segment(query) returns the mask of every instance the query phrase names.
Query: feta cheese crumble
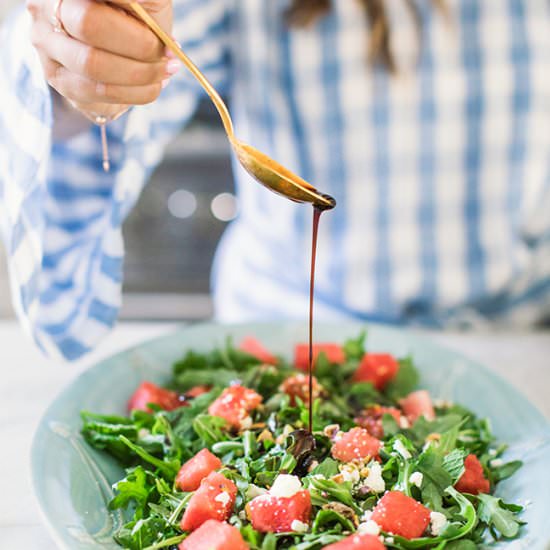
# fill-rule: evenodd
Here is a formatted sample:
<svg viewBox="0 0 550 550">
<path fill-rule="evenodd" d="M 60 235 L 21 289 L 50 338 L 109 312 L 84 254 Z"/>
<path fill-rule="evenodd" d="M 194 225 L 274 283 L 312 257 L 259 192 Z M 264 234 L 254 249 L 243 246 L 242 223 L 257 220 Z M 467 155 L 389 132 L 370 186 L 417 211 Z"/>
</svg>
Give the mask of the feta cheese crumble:
<svg viewBox="0 0 550 550">
<path fill-rule="evenodd" d="M 504 463 L 503 459 L 499 458 L 495 458 L 490 461 L 490 466 L 494 468 L 497 468 L 503 465 Z"/>
<path fill-rule="evenodd" d="M 246 493 L 246 497 L 250 500 L 254 499 L 256 497 L 263 495 L 267 493 L 267 490 L 263 488 L 253 484 L 250 484 L 247 489 Z"/>
<path fill-rule="evenodd" d="M 371 510 L 366 510 L 361 517 L 361 521 L 364 522 L 368 521 L 371 517 L 373 513 L 373 511 Z"/>
<path fill-rule="evenodd" d="M 225 506 L 231 501 L 230 496 L 227 492 L 223 491 L 215 497 L 214 500 L 221 503 Z"/>
<path fill-rule="evenodd" d="M 365 522 L 358 524 L 357 531 L 361 534 L 368 534 L 376 536 L 380 534 L 381 529 L 379 525 L 373 520 L 370 519 Z"/>
<path fill-rule="evenodd" d="M 291 530 L 295 532 L 302 533 L 308 532 L 309 525 L 298 520 L 293 520 L 291 523 Z"/>
<path fill-rule="evenodd" d="M 410 475 L 409 479 L 409 483 L 419 488 L 421 487 L 423 480 L 423 475 L 421 472 L 415 471 Z"/>
<path fill-rule="evenodd" d="M 402 441 L 398 439 L 394 442 L 393 449 L 402 456 L 405 460 L 412 458 L 412 457 L 411 453 L 407 450 Z"/>
<path fill-rule="evenodd" d="M 293 496 L 301 490 L 302 486 L 300 480 L 297 476 L 286 474 L 279 474 L 275 480 L 269 492 L 272 496 L 288 498 Z"/>
<path fill-rule="evenodd" d="M 381 493 L 385 491 L 385 482 L 382 476 L 382 467 L 378 462 L 374 461 L 369 464 L 368 469 L 368 474 L 364 480 L 363 486 L 367 488 L 372 492 L 377 493 Z"/>
<path fill-rule="evenodd" d="M 355 484 L 360 481 L 360 477 L 359 473 L 357 469 L 353 469 L 349 470 L 344 468 L 341 472 L 343 477 L 344 482 L 352 482 L 350 483 Z"/>
<path fill-rule="evenodd" d="M 436 536 L 440 535 L 447 522 L 447 519 L 445 515 L 439 512 L 430 512 L 430 530 L 433 535 Z"/>
<path fill-rule="evenodd" d="M 400 428 L 405 429 L 409 428 L 410 427 L 410 423 L 406 416 L 401 416 L 399 422 L 399 424 Z"/>
</svg>

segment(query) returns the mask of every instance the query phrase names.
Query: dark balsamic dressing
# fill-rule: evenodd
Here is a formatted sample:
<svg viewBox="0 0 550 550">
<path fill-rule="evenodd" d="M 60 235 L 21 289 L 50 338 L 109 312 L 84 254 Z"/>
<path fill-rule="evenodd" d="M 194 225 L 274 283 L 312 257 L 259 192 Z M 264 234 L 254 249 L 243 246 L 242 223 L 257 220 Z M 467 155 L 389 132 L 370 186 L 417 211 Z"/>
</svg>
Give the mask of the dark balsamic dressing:
<svg viewBox="0 0 550 550">
<path fill-rule="evenodd" d="M 313 312 L 314 300 L 315 273 L 317 249 L 318 231 L 321 214 L 325 211 L 335 207 L 336 201 L 328 195 L 323 196 L 330 200 L 331 206 L 322 208 L 318 206 L 313 207 L 312 243 L 311 248 L 311 264 L 310 277 L 309 300 L 309 350 L 308 373 L 309 416 L 309 433 L 312 434 L 313 420 L 313 372 L 314 368 L 313 363 L 313 322 L 314 316 Z"/>
<path fill-rule="evenodd" d="M 313 374 L 314 370 L 313 359 L 313 335 L 315 271 L 319 223 L 321 215 L 325 210 L 330 210 L 336 205 L 336 201 L 331 197 L 327 195 L 322 195 L 329 200 L 331 205 L 323 208 L 314 205 L 313 214 L 311 257 L 310 284 L 309 289 L 309 346 L 308 369 L 308 390 L 309 398 L 308 402 L 309 412 L 309 423 L 308 430 L 302 429 L 296 430 L 289 435 L 287 450 L 296 458 L 297 464 L 294 473 L 301 477 L 307 474 L 308 470 L 314 459 L 316 446 L 316 441 L 313 435 Z"/>
</svg>

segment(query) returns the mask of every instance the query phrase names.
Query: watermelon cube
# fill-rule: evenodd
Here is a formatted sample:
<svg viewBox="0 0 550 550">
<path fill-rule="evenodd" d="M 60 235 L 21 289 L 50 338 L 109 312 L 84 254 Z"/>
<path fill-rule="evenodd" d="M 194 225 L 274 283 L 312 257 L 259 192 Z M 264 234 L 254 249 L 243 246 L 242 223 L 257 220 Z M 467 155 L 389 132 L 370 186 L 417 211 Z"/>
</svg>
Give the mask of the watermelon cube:
<svg viewBox="0 0 550 550">
<path fill-rule="evenodd" d="M 423 416 L 428 420 L 433 420 L 435 417 L 435 413 L 432 401 L 429 392 L 425 390 L 418 390 L 411 393 L 404 398 L 400 400 L 400 406 L 410 422 L 412 423 L 422 416 Z"/>
<path fill-rule="evenodd" d="M 325 550 L 384 550 L 385 547 L 378 537 L 370 534 L 361 534 L 357 533 L 349 536 L 336 543 L 331 544 L 325 547 Z"/>
<path fill-rule="evenodd" d="M 399 369 L 399 363 L 392 355 L 383 353 L 378 354 L 368 353 L 363 356 L 359 365 L 352 378 L 354 382 L 371 382 L 377 390 L 382 390 L 386 385 L 390 381 L 395 377 Z"/>
<path fill-rule="evenodd" d="M 274 365 L 278 363 L 277 358 L 266 349 L 261 342 L 252 336 L 248 336 L 243 339 L 239 346 L 239 349 L 255 357 L 263 363 Z"/>
<path fill-rule="evenodd" d="M 469 454 L 464 460 L 465 471 L 455 485 L 455 487 L 458 491 L 475 495 L 481 493 L 489 493 L 490 489 L 490 483 L 486 478 L 484 474 L 483 467 L 478 458 L 474 454 Z"/>
<path fill-rule="evenodd" d="M 344 363 L 346 359 L 344 351 L 340 345 L 333 343 L 319 343 L 313 345 L 313 363 L 315 364 L 320 354 L 324 353 L 329 362 L 333 364 L 340 364 Z M 309 367 L 309 343 L 300 343 L 295 346 L 294 355 L 294 365 L 299 369 L 307 372 Z"/>
<path fill-rule="evenodd" d="M 301 490 L 289 497 L 283 497 L 272 495 L 268 493 L 257 497 L 250 501 L 246 506 L 246 511 L 254 529 L 261 532 L 300 532 L 307 530 L 311 517 L 312 505 L 309 491 L 305 490 Z"/>
<path fill-rule="evenodd" d="M 424 533 L 430 522 L 430 510 L 414 499 L 398 491 L 389 491 L 379 501 L 373 511 L 371 519 L 378 524 L 383 531 L 409 539 L 418 538 Z"/>
<path fill-rule="evenodd" d="M 218 469 L 222 466 L 221 460 L 205 448 L 200 451 L 192 458 L 185 463 L 180 469 L 176 477 L 176 486 L 182 491 L 195 491 L 199 487 L 202 480 L 212 472 Z"/>
<path fill-rule="evenodd" d="M 237 384 L 226 388 L 214 402 L 209 406 L 208 413 L 213 416 L 217 416 L 223 418 L 226 422 L 229 428 L 239 429 L 243 428 L 246 420 L 249 416 L 249 413 L 260 405 L 263 397 L 253 390 Z"/>
<path fill-rule="evenodd" d="M 178 550 L 248 550 L 249 546 L 246 544 L 237 528 L 227 523 L 210 519 L 205 522 L 182 542 L 178 545 Z"/>
<path fill-rule="evenodd" d="M 308 403 L 309 401 L 309 377 L 303 373 L 288 377 L 284 380 L 279 389 L 282 392 L 286 394 L 290 397 L 290 403 L 293 407 L 296 403 L 296 397 L 303 401 L 301 402 Z M 316 378 L 312 375 L 312 396 L 314 400 L 320 396 L 322 389 Z"/>
<path fill-rule="evenodd" d="M 374 458 L 378 456 L 381 445 L 381 441 L 369 434 L 367 429 L 356 427 L 343 434 L 343 436 L 334 443 L 332 447 L 331 452 L 333 458 L 342 462 L 349 462 L 356 459 L 364 459 L 368 457 Z"/>
<path fill-rule="evenodd" d="M 184 405 L 183 399 L 181 400 L 177 393 L 160 387 L 149 381 L 144 381 L 139 386 L 129 400 L 127 406 L 128 411 L 139 410 L 150 412 L 149 404 L 153 404 L 165 410 L 172 410 Z"/>
<path fill-rule="evenodd" d="M 219 521 L 224 521 L 228 520 L 232 512 L 234 506 L 237 493 L 237 488 L 233 481 L 226 478 L 221 474 L 216 472 L 212 472 L 203 480 L 198 488 L 189 501 L 180 524 L 182 530 L 187 531 L 193 531 L 199 527 L 210 518 Z"/>
</svg>

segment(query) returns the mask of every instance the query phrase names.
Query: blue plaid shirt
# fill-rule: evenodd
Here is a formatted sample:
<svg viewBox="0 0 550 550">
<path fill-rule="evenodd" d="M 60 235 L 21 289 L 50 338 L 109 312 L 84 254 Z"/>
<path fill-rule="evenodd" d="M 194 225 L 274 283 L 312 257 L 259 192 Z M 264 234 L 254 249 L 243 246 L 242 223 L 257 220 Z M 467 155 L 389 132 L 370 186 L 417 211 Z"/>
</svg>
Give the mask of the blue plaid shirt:
<svg viewBox="0 0 550 550">
<path fill-rule="evenodd" d="M 393 47 L 400 68 L 397 77 L 367 64 L 368 26 L 358 1 L 335 0 L 333 12 L 311 28 L 289 30 L 281 20 L 286 0 L 175 0 L 175 36 L 217 88 L 229 95 L 238 137 L 268 153 L 338 200 L 338 207 L 322 219 L 317 280 L 318 318 L 371 320 L 439 325 L 492 323 L 533 324 L 550 314 L 550 3 L 546 0 L 451 0 L 451 22 L 418 1 L 423 23 L 421 46 L 403 2 L 389 2 Z M 154 104 L 137 108 L 108 128 L 113 165 L 111 173 L 102 173 L 99 131 L 95 128 L 64 142 L 52 142 L 52 99 L 37 56 L 28 39 L 29 17 L 20 12 L 3 28 L 0 56 L 0 226 L 7 247 L 14 302 L 22 323 L 46 352 L 73 360 L 91 349 L 115 322 L 120 304 L 124 249 L 120 227 L 170 140 L 190 117 L 202 92 L 187 73 L 177 75 Z M 292 204 L 262 188 L 235 164 L 241 213 L 224 235 L 212 272 L 217 318 L 224 321 L 306 317 L 311 209 Z"/>
</svg>

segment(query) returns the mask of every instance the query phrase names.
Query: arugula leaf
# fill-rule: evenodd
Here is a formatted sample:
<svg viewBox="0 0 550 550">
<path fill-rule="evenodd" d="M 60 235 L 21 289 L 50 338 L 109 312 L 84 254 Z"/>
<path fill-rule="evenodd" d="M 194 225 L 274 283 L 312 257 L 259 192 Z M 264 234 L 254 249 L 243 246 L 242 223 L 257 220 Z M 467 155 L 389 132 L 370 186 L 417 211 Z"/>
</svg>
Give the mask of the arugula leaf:
<svg viewBox="0 0 550 550">
<path fill-rule="evenodd" d="M 201 414 L 194 419 L 192 424 L 195 432 L 203 442 L 205 446 L 210 447 L 215 443 L 226 440 L 227 436 L 224 429 L 226 426 L 226 422 L 223 418 L 209 415 Z"/>
<path fill-rule="evenodd" d="M 159 542 L 146 547 L 144 550 L 159 550 L 165 548 L 173 548 L 181 542 L 189 535 L 184 534 L 182 535 L 178 535 L 167 538 Z"/>
<path fill-rule="evenodd" d="M 453 413 L 448 413 L 438 417 L 431 421 L 427 419 L 423 416 L 417 419 L 412 427 L 403 431 L 416 445 L 423 445 L 428 435 L 435 433 L 440 434 L 445 434 L 450 431 L 453 433 L 452 430 L 463 422 L 463 417 Z M 449 439 L 444 439 L 445 447 L 450 445 Z"/>
<path fill-rule="evenodd" d="M 503 537 L 512 538 L 516 536 L 522 523 L 516 516 L 514 512 L 501 499 L 491 495 L 479 494 L 477 497 L 479 503 L 478 512 L 479 518 L 490 527 L 494 527 Z M 519 508 L 514 506 L 513 509 L 516 510 Z"/>
<path fill-rule="evenodd" d="M 370 404 L 379 403 L 384 399 L 381 395 L 371 382 L 354 382 L 349 389 L 348 387 L 347 395 L 353 402 L 358 404 L 361 409 Z"/>
<path fill-rule="evenodd" d="M 198 371 L 186 371 L 177 376 L 174 385 L 179 391 L 184 391 L 190 389 L 191 387 L 201 385 L 208 386 L 227 387 L 234 381 L 240 379 L 241 375 L 239 371 L 220 368 L 215 368 L 211 369 L 206 369 Z"/>
<path fill-rule="evenodd" d="M 441 433 L 441 436 L 438 444 L 437 449 L 440 454 L 445 455 L 452 451 L 456 448 L 460 427 L 464 424 L 464 420 L 461 420 Z"/>
<path fill-rule="evenodd" d="M 387 413 L 383 413 L 381 421 L 382 421 L 383 433 L 385 437 L 392 437 L 396 435 L 400 431 L 400 427 L 393 416 Z"/>
<path fill-rule="evenodd" d="M 445 550 L 476 550 L 478 547 L 476 543 L 471 540 L 465 539 L 461 539 L 463 540 L 458 540 L 452 541 L 445 545 Z"/>
<path fill-rule="evenodd" d="M 423 481 L 421 489 L 423 501 L 431 508 L 437 511 L 441 511 L 442 507 L 443 496 L 446 489 L 454 483 L 451 476 L 444 466 L 444 459 L 433 449 L 430 447 L 420 455 L 416 463 L 415 468 L 423 474 Z"/>
<path fill-rule="evenodd" d="M 338 462 L 332 458 L 328 457 L 322 461 L 319 465 L 314 468 L 310 475 L 320 475 L 326 478 L 329 478 L 333 476 L 338 474 L 339 471 L 338 466 Z"/>
<path fill-rule="evenodd" d="M 522 467 L 523 462 L 519 460 L 514 460 L 497 467 L 493 467 L 489 461 L 489 469 L 491 478 L 494 483 L 501 481 L 510 477 L 515 474 L 516 471 Z"/>
<path fill-rule="evenodd" d="M 133 501 L 137 504 L 137 509 L 142 508 L 147 501 L 151 487 L 147 485 L 146 473 L 143 467 L 139 466 L 127 472 L 126 477 L 115 483 L 113 487 L 117 492 L 116 496 L 110 501 L 108 506 L 110 510 L 125 508 Z"/>
<path fill-rule="evenodd" d="M 348 360 L 352 359 L 361 360 L 365 353 L 366 331 L 362 331 L 358 337 L 349 339 L 344 342 L 343 347 L 344 352 Z"/>
<path fill-rule="evenodd" d="M 399 369 L 395 378 L 388 383 L 384 391 L 385 395 L 396 401 L 412 392 L 417 387 L 419 380 L 419 375 L 417 370 L 414 365 L 412 358 L 409 357 L 404 359 L 399 360 Z"/>
<path fill-rule="evenodd" d="M 172 532 L 161 518 L 155 517 L 148 518 L 130 522 L 123 526 L 114 537 L 117 542 L 122 546 L 131 550 L 141 550 L 149 547 L 163 538 L 164 533 L 170 533 Z M 157 545 L 152 548 L 159 548 Z M 183 540 L 184 536 L 179 539 Z"/>
<path fill-rule="evenodd" d="M 156 467 L 156 468 L 170 479 L 174 478 L 179 470 L 179 463 L 175 461 L 166 462 L 153 456 L 142 448 L 142 447 L 131 442 L 124 436 L 120 436 L 120 440 L 142 459 Z"/>
<path fill-rule="evenodd" d="M 83 421 L 83 425 L 81 432 L 87 443 L 97 449 L 106 451 L 124 464 L 129 465 L 132 461 L 133 456 L 127 447 L 121 442 L 119 438 L 122 434 L 134 442 L 138 436 L 138 428 L 132 420 L 124 417 L 109 415 L 98 415 L 84 411 L 80 414 Z"/>
<path fill-rule="evenodd" d="M 317 514 L 312 525 L 312 533 L 326 532 L 327 525 L 332 525 L 337 524 L 345 531 L 354 532 L 355 527 L 352 521 L 334 510 L 328 509 L 322 509 Z"/>
<path fill-rule="evenodd" d="M 321 506 L 330 502 L 330 497 L 335 500 L 339 501 L 353 509 L 358 514 L 362 512 L 361 508 L 356 504 L 351 494 L 351 483 L 349 482 L 337 483 L 332 480 L 320 478 L 315 478 L 309 477 L 303 479 L 306 480 L 309 487 L 313 503 L 314 502 Z"/>
<path fill-rule="evenodd" d="M 263 542 L 262 543 L 261 550 L 276 550 L 277 546 L 277 535 L 273 533 L 268 533 L 264 538 Z"/>
</svg>

